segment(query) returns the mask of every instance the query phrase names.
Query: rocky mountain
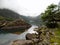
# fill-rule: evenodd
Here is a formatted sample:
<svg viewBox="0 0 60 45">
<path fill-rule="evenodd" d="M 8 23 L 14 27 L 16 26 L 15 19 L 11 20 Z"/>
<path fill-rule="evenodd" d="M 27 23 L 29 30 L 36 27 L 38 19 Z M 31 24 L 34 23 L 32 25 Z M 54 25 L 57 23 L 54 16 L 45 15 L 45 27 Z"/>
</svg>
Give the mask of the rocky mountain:
<svg viewBox="0 0 60 45">
<path fill-rule="evenodd" d="M 36 17 L 24 16 L 17 13 L 11 10 L 7 9 L 0 9 L 0 16 L 7 17 L 7 19 L 5 18 L 7 20 L 11 20 L 20 19 L 18 18 L 23 19 L 27 22 L 27 23 L 35 25 L 41 25 L 41 22 L 40 15 Z"/>
<path fill-rule="evenodd" d="M 0 9 L 0 29 L 1 29 L 7 32 L 8 31 L 9 32 L 22 31 L 23 29 L 23 32 L 26 28 L 27 29 L 31 27 L 30 23 L 29 25 L 22 17 L 24 16 L 19 15 L 19 14 L 11 10 L 7 9 Z"/>
<path fill-rule="evenodd" d="M 29 17 L 21 15 L 9 9 L 0 9 L 0 21 L 3 20 L 12 21 L 16 19 L 23 19 L 27 22 L 29 23 L 29 19 L 30 21 Z"/>
<path fill-rule="evenodd" d="M 19 19 L 20 17 L 21 16 L 17 13 L 11 10 L 7 9 L 0 9 L 0 16 L 6 17 L 9 18 Z"/>
</svg>

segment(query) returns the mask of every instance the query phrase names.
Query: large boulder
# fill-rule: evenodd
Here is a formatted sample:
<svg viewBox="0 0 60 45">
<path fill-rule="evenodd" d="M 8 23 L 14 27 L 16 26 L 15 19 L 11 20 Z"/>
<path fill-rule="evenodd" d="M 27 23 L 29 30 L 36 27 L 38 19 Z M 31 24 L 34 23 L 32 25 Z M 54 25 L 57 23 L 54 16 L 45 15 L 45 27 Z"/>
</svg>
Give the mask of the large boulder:
<svg viewBox="0 0 60 45">
<path fill-rule="evenodd" d="M 35 39 L 37 38 L 37 34 L 33 33 L 34 34 L 27 33 L 26 36 L 26 40 L 30 40 Z"/>
</svg>

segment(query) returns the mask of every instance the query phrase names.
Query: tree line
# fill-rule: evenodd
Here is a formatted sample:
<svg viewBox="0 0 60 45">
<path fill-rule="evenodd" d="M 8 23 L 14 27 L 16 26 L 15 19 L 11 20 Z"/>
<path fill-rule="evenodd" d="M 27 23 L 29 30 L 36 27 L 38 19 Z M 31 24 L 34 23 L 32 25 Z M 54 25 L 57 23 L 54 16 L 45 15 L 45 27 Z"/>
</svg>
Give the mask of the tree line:
<svg viewBox="0 0 60 45">
<path fill-rule="evenodd" d="M 45 11 L 46 12 L 41 13 L 41 18 L 46 26 L 49 28 L 54 28 L 59 26 L 60 22 L 60 10 L 58 6 L 59 5 L 52 4 L 50 5 L 49 5 Z"/>
</svg>

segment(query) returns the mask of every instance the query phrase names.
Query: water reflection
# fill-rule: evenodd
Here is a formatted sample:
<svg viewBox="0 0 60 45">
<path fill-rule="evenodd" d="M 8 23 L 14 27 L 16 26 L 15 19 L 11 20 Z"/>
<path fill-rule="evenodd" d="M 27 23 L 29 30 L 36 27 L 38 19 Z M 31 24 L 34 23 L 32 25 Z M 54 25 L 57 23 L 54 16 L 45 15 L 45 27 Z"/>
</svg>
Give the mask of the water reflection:
<svg viewBox="0 0 60 45">
<path fill-rule="evenodd" d="M 25 35 L 28 33 L 34 33 L 36 32 L 32 30 L 34 30 L 34 28 L 38 27 L 34 25 L 29 29 L 27 29 L 29 30 L 24 32 L 24 33 L 17 35 L 19 34 L 13 34 L 15 33 L 11 34 L 13 33 L 4 34 L 0 34 L 0 45 L 9 45 L 10 42 L 17 39 L 25 39 Z"/>
</svg>

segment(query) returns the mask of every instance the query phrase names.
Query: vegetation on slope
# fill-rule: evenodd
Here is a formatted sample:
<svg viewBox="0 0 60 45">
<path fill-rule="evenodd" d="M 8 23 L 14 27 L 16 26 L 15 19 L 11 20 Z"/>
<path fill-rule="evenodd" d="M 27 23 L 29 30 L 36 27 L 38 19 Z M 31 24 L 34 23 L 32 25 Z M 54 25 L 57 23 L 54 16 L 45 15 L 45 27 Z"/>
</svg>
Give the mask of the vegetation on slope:
<svg viewBox="0 0 60 45">
<path fill-rule="evenodd" d="M 19 14 L 11 10 L 7 9 L 0 9 L 0 30 L 1 28 L 4 32 L 5 29 L 5 31 L 9 31 L 9 32 L 13 30 L 13 32 L 17 31 L 21 31 L 23 28 L 24 30 L 29 28 L 30 26 L 31 28 L 31 25 L 27 23 L 26 22 L 23 18 L 21 18 Z"/>
<path fill-rule="evenodd" d="M 50 28 L 53 28 L 58 27 L 58 22 L 60 22 L 60 12 L 57 5 L 51 4 L 52 5 L 48 6 L 47 10 L 43 13 L 40 15 L 42 15 L 42 19 L 45 23 L 46 26 Z"/>
<path fill-rule="evenodd" d="M 2 16 L 8 18 L 19 19 L 20 17 L 21 16 L 17 13 L 11 10 L 7 9 L 0 9 L 0 16 Z"/>
<path fill-rule="evenodd" d="M 52 36 L 50 42 L 51 40 L 51 45 L 60 45 L 60 10 L 58 6 L 59 5 L 52 4 L 49 6 L 48 7 L 45 12 L 40 15 L 42 15 L 42 19 L 44 23 L 45 26 L 47 26 L 47 28 L 51 29 L 51 30 L 55 32 L 53 33 L 55 33 L 53 37 Z M 52 28 L 53 28 L 53 29 L 52 30 Z"/>
</svg>

